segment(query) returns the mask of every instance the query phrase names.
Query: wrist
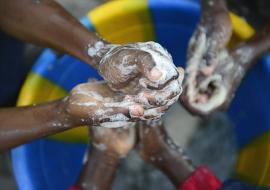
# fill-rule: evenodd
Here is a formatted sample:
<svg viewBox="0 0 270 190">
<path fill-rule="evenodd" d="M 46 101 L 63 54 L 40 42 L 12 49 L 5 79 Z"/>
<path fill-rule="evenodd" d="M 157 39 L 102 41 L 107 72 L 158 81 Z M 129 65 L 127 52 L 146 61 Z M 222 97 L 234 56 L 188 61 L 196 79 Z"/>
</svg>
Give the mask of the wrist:
<svg viewBox="0 0 270 190">
<path fill-rule="evenodd" d="M 194 168 L 189 159 L 184 155 L 183 156 L 182 150 L 179 150 L 178 147 L 171 145 L 174 147 L 165 146 L 163 147 L 157 156 L 152 156 L 152 158 L 149 162 L 160 170 L 169 177 L 169 178 L 176 187 L 178 187 L 180 183 L 181 184 L 191 175 L 194 170 Z"/>
<path fill-rule="evenodd" d="M 97 124 L 98 120 L 95 115 L 95 111 L 96 107 L 95 106 L 91 107 L 77 105 L 77 103 L 74 103 L 73 96 L 74 96 L 71 91 L 70 95 L 59 101 L 58 109 L 57 109 L 61 116 L 59 117 L 63 123 L 64 123 L 73 127 L 85 125 L 92 125 Z"/>
<path fill-rule="evenodd" d="M 195 170 L 193 166 L 185 160 L 183 159 L 181 155 L 173 154 L 174 155 L 167 154 L 164 158 L 164 163 L 159 164 L 159 169 L 166 174 L 175 186 L 177 187 L 181 184 L 183 184 L 188 177 L 191 176 L 194 171 Z"/>
<path fill-rule="evenodd" d="M 95 47 L 95 44 L 102 42 L 102 43 L 106 44 L 110 43 L 100 37 L 99 35 L 93 32 L 89 32 L 85 27 L 82 31 L 82 29 L 78 30 L 75 31 L 76 38 L 76 42 L 71 44 L 69 48 L 69 45 L 67 50 L 65 50 L 65 51 L 71 54 L 80 59 L 91 66 L 95 68 L 97 68 L 98 61 L 93 58 L 94 57 L 89 56 L 89 51 L 88 51 L 90 47 Z"/>
<path fill-rule="evenodd" d="M 53 123 L 52 124 L 53 126 L 67 128 L 73 127 L 75 124 L 75 123 L 71 116 L 68 112 L 66 108 L 65 101 L 66 100 L 58 100 L 60 101 L 56 101 L 55 104 L 53 111 L 54 111 L 54 118 L 55 118 Z"/>
<path fill-rule="evenodd" d="M 88 58 L 92 59 L 92 66 L 94 66 L 98 71 L 99 67 L 99 64 L 101 60 L 104 56 L 110 49 L 108 46 L 110 43 L 105 40 L 101 38 L 99 38 L 93 41 L 90 41 L 86 46 L 86 54 Z"/>
</svg>

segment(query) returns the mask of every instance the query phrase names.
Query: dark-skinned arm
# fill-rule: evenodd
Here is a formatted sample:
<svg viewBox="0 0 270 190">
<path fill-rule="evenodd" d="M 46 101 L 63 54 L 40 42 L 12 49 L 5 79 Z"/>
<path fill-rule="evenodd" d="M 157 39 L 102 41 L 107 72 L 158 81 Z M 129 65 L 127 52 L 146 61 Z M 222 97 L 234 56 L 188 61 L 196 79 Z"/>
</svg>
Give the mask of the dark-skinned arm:
<svg viewBox="0 0 270 190">
<path fill-rule="evenodd" d="M 40 46 L 53 48 L 58 51 L 68 53 L 96 67 L 96 63 L 94 63 L 87 53 L 87 49 L 89 45 L 93 46 L 98 41 L 104 41 L 94 33 L 89 31 L 75 18 L 70 14 L 59 4 L 53 0 L 8 0 L 10 1 L 0 0 L 0 29 L 21 40 L 35 44 Z"/>
<path fill-rule="evenodd" d="M 264 26 L 262 30 L 258 31 L 253 37 L 246 41 L 231 49 L 230 52 L 231 55 L 237 64 L 240 64 L 246 70 L 252 66 L 252 65 L 257 62 L 254 62 L 270 50 L 270 22 Z"/>
<path fill-rule="evenodd" d="M 87 156 L 86 161 L 82 167 L 80 175 L 77 180 L 76 187 L 83 190 L 96 190 L 94 189 L 103 190 L 110 190 L 119 164 L 123 157 L 125 157 L 134 146 L 136 138 L 135 137 L 135 131 L 134 124 L 129 124 L 121 126 L 124 128 L 111 128 L 91 127 L 91 143 L 90 150 L 87 151 Z"/>
<path fill-rule="evenodd" d="M 107 190 L 111 189 L 112 184 L 114 180 L 117 169 L 119 165 L 120 160 L 118 156 L 112 153 L 102 151 L 95 148 L 93 148 L 88 154 L 88 159 L 86 163 L 82 167 L 80 175 L 77 182 L 76 186 L 83 190 L 93 190 L 98 187 L 99 190 Z"/>
<path fill-rule="evenodd" d="M 194 167 L 190 158 L 188 158 L 183 149 L 174 142 L 167 133 L 164 127 L 161 122 L 157 121 L 150 122 L 141 122 L 139 126 L 139 144 L 138 148 L 140 155 L 142 159 L 151 164 L 164 173 L 177 189 L 182 190 L 201 189 L 216 190 L 221 186 L 220 182 L 208 168 L 204 166 Z"/>
<path fill-rule="evenodd" d="M 47 103 L 32 106 L 28 106 L 11 108 L 4 108 L 0 109 L 0 152 L 14 147 L 35 139 L 58 133 L 77 126 L 86 125 L 97 125 L 106 122 L 129 120 L 136 119 L 143 115 L 143 107 L 139 104 L 121 99 L 110 90 L 105 83 L 91 82 L 93 83 L 87 83 L 81 84 L 75 87 L 68 96 L 63 99 Z M 123 117 L 117 118 L 115 117 L 121 113 Z"/>
<path fill-rule="evenodd" d="M 63 131 L 67 129 L 71 128 L 72 124 L 66 114 L 61 105 L 61 101 L 55 101 L 50 103 L 33 106 L 22 107 L 12 108 L 6 108 L 0 109 L 0 152 L 4 151 L 19 145 L 35 139 L 43 137 Z"/>
<path fill-rule="evenodd" d="M 268 24 L 250 39 L 232 48 L 228 48 L 227 46 L 231 36 L 232 27 L 225 1 L 221 0 L 211 1 L 213 0 L 202 0 L 202 12 L 201 21 L 198 26 L 190 41 L 189 48 L 185 82 L 184 85 L 184 91 L 181 97 L 181 101 L 186 108 L 194 115 L 206 116 L 216 111 L 223 111 L 228 108 L 241 82 L 248 70 L 256 61 L 260 57 L 270 50 L 270 25 Z"/>
<path fill-rule="evenodd" d="M 209 39 L 207 50 L 210 55 L 207 56 L 211 59 L 211 53 L 218 51 L 223 48 L 227 46 L 228 41 L 229 41 L 232 34 L 232 27 L 229 15 L 229 12 L 226 5 L 226 1 L 224 0 L 201 0 L 201 8 L 202 12 L 201 15 L 200 22 L 197 28 L 198 36 L 199 36 L 201 32 L 205 32 L 206 34 L 207 39 Z M 201 27 L 205 31 L 199 31 Z"/>
<path fill-rule="evenodd" d="M 181 148 L 173 142 L 173 141 L 167 133 L 164 127 L 161 122 L 157 121 L 147 122 L 148 123 L 140 121 L 139 126 L 139 137 L 138 150 L 140 155 L 143 160 L 153 165 L 158 169 L 164 173 L 174 185 L 177 189 L 182 184 L 183 184 L 188 177 L 191 176 L 195 169 L 191 163 L 191 160 L 186 156 Z"/>
<path fill-rule="evenodd" d="M 131 95 L 145 94 L 146 91 L 161 90 L 175 82 L 179 75 L 171 57 L 167 51 L 158 44 L 153 42 L 137 43 L 124 45 L 110 44 L 99 37 L 94 33 L 89 31 L 81 24 L 61 6 L 55 0 L 0 0 L 0 29 L 22 40 L 43 46 L 53 48 L 61 52 L 70 54 L 80 59 L 96 68 L 107 82 L 112 89 Z M 164 105 L 170 97 L 164 96 L 158 100 L 147 91 L 147 96 L 154 101 L 147 101 L 151 102 L 153 106 L 160 105 Z M 158 59 L 154 59 L 150 52 L 155 54 L 154 56 L 162 58 L 162 64 L 166 62 L 165 66 L 160 65 Z M 169 96 L 176 93 L 172 90 Z"/>
</svg>

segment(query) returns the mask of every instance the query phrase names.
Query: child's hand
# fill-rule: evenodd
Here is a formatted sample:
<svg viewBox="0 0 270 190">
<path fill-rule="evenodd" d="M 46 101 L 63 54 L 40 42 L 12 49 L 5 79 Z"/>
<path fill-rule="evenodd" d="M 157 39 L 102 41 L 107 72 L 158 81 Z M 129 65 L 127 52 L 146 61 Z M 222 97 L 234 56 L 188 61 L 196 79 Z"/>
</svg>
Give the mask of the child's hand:
<svg viewBox="0 0 270 190">
<path fill-rule="evenodd" d="M 91 143 L 93 147 L 94 148 L 104 152 L 111 153 L 120 157 L 123 157 L 127 155 L 130 150 L 134 147 L 135 143 L 135 128 L 134 123 L 125 123 L 127 124 L 123 124 L 120 128 L 106 128 L 98 126 L 95 126 L 91 127 L 90 133 L 91 137 Z"/>
<path fill-rule="evenodd" d="M 124 97 L 111 91 L 109 87 L 103 82 L 93 82 L 81 84 L 77 86 L 73 89 L 68 97 L 64 100 L 66 112 L 67 111 L 73 121 L 77 124 L 81 124 L 98 125 L 105 122 L 125 122 L 133 120 L 137 118 L 143 117 L 144 113 L 144 109 L 142 105 L 129 100 L 125 100 Z"/>
<path fill-rule="evenodd" d="M 184 90 L 181 99 L 185 107 L 194 114 L 206 115 L 220 108 L 224 108 L 230 92 L 229 86 L 235 78 L 234 76 L 237 69 L 234 64 L 234 60 L 231 58 L 227 49 L 227 45 L 232 35 L 232 25 L 230 20 L 229 13 L 226 7 L 226 2 L 222 0 L 214 1 L 204 0 L 201 2 L 202 6 L 202 14 L 201 19 L 189 43 L 187 59 L 186 77 L 184 84 Z"/>
<path fill-rule="evenodd" d="M 120 127 L 122 122 L 126 122 L 138 120 L 144 120 L 160 118 L 167 110 L 171 104 L 178 99 L 172 98 L 168 104 L 169 105 L 157 107 L 148 107 L 141 103 L 137 103 L 132 97 L 123 95 L 122 93 L 115 93 L 107 86 L 105 82 L 95 82 L 81 84 L 77 86 L 72 90 L 70 94 L 64 101 L 64 108 L 68 114 L 73 123 L 77 125 L 87 124 L 90 125 L 98 125 L 112 127 L 113 123 L 115 125 L 113 127 Z"/>
<path fill-rule="evenodd" d="M 99 63 L 98 67 L 99 71 L 112 89 L 130 95 L 129 98 L 139 103 L 144 103 L 148 108 L 160 106 L 170 106 L 174 97 L 174 102 L 176 101 L 181 92 L 181 85 L 184 73 L 178 73 L 177 69 L 173 63 L 171 55 L 162 47 L 158 44 L 154 42 L 146 42 L 144 43 L 138 43 L 123 45 L 100 44 L 94 48 L 89 48 L 89 54 L 93 56 Z"/>
</svg>

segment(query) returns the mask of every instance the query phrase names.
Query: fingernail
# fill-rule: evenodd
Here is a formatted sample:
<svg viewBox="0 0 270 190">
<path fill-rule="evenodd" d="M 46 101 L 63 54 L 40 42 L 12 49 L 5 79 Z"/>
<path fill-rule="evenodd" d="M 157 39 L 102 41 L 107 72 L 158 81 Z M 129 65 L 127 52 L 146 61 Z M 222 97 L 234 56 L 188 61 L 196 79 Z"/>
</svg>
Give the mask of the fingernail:
<svg viewBox="0 0 270 190">
<path fill-rule="evenodd" d="M 183 68 L 181 67 L 177 67 L 177 71 L 178 69 L 179 74 L 184 75 L 185 72 Z"/>
<path fill-rule="evenodd" d="M 151 81 L 156 81 L 160 79 L 162 75 L 162 72 L 159 70 L 161 69 L 159 69 L 155 67 L 150 71 L 149 78 Z"/>
<path fill-rule="evenodd" d="M 139 117 L 143 116 L 144 112 L 144 108 L 142 106 L 138 105 L 134 105 L 134 106 L 129 107 L 129 111 L 131 116 L 135 117 Z"/>
<path fill-rule="evenodd" d="M 182 84 L 185 74 L 185 72 L 183 68 L 182 67 L 178 67 L 177 70 L 179 72 L 179 76 L 178 80 L 180 83 L 181 84 Z"/>
</svg>

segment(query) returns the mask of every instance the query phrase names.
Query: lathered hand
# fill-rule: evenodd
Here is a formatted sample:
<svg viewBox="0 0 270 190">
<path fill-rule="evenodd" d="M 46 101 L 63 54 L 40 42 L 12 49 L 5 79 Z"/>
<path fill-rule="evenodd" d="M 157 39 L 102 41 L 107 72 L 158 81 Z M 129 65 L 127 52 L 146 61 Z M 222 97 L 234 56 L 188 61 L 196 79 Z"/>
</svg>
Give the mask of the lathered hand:
<svg viewBox="0 0 270 190">
<path fill-rule="evenodd" d="M 177 100 L 181 92 L 181 86 L 184 73 L 182 69 L 180 75 L 174 64 L 171 56 L 165 49 L 155 42 L 134 43 L 132 44 L 122 45 L 104 44 L 101 42 L 94 47 L 89 47 L 89 55 L 94 57 L 95 61 L 99 63 L 98 70 L 112 90 L 126 94 L 128 99 L 133 100 L 139 103 L 143 103 L 147 109 L 165 106 L 168 107 Z"/>
<path fill-rule="evenodd" d="M 212 1 L 208 0 L 203 0 L 202 3 L 203 12 L 202 19 L 190 41 L 188 55 L 188 60 L 186 72 L 186 77 L 184 83 L 184 91 L 181 97 L 182 104 L 193 114 L 200 115 L 208 115 L 215 111 L 223 110 L 227 109 L 231 102 L 237 89 L 248 70 L 256 60 L 270 49 L 270 24 L 268 24 L 259 32 L 250 39 L 240 44 L 233 48 L 229 49 L 227 45 L 231 35 L 231 24 L 225 4 L 223 0 Z"/>
</svg>

